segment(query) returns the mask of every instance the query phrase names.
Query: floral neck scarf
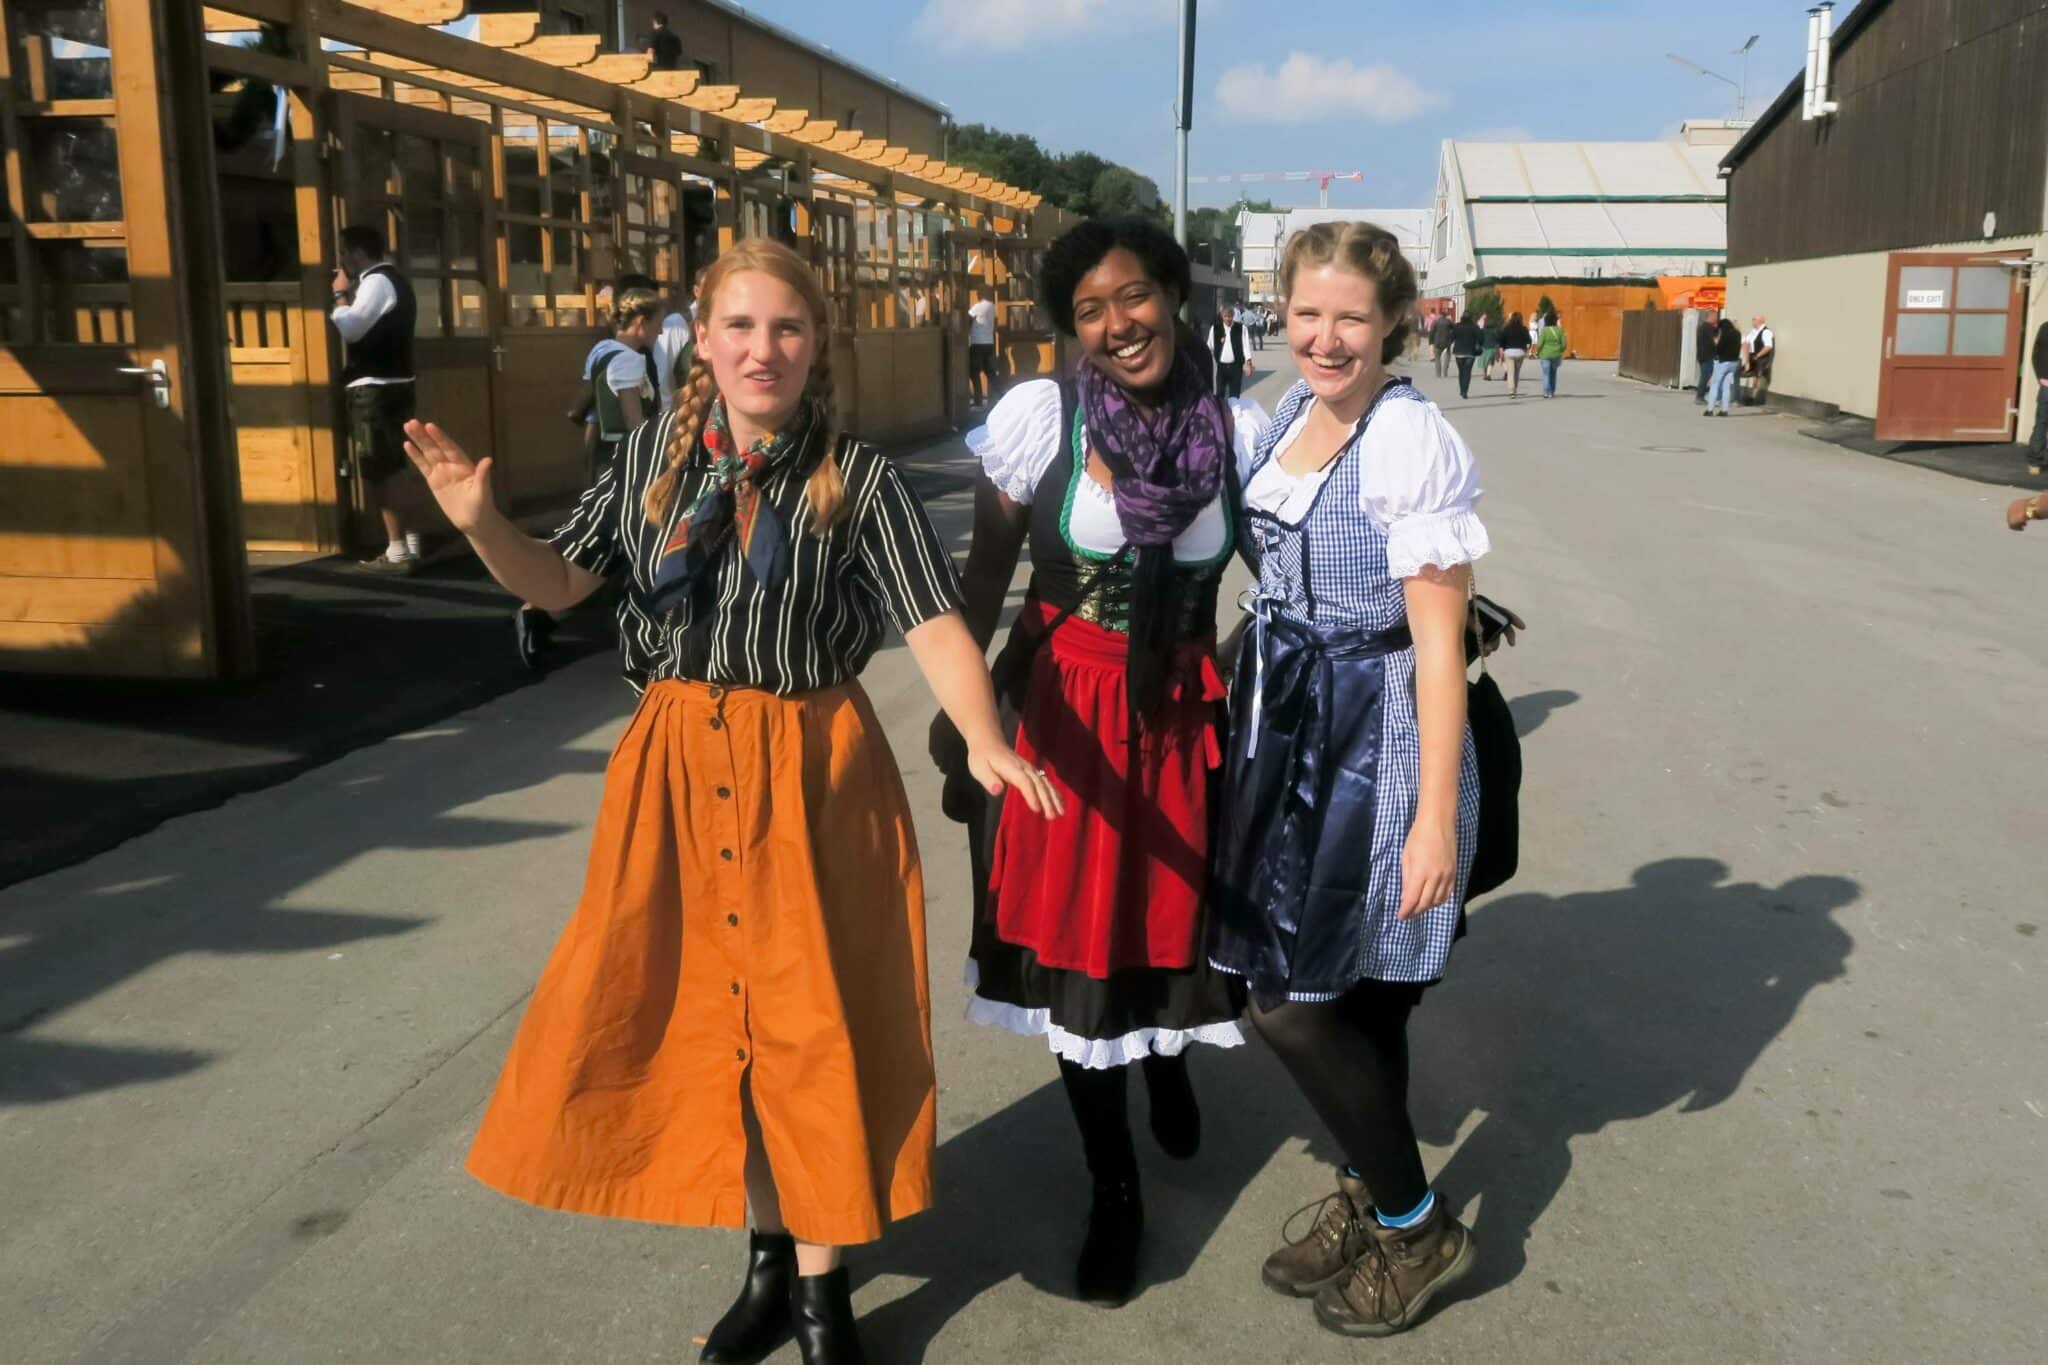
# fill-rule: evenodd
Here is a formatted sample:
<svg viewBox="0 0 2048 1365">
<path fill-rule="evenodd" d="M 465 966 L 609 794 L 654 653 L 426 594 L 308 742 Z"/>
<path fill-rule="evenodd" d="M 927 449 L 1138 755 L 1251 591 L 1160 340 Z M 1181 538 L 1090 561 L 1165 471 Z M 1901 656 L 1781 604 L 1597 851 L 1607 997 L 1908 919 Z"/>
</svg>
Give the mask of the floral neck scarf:
<svg viewBox="0 0 2048 1365">
<path fill-rule="evenodd" d="M 817 428 L 814 408 L 807 404 L 791 428 L 762 436 L 741 452 L 731 434 L 723 397 L 713 399 L 700 440 L 710 462 L 711 473 L 693 501 L 684 508 L 659 557 L 650 604 L 658 610 L 688 591 L 712 564 L 729 536 L 735 539 L 748 570 L 763 587 L 778 588 L 788 574 L 791 560 L 790 534 L 780 512 L 760 491 L 760 484 L 778 470 L 797 461 L 812 442 Z"/>
</svg>

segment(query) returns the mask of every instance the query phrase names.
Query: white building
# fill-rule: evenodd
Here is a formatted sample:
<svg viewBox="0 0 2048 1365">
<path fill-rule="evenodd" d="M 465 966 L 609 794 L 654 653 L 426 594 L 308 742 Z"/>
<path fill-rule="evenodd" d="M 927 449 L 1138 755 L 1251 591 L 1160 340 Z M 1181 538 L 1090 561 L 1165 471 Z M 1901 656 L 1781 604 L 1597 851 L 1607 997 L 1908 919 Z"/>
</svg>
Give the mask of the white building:
<svg viewBox="0 0 2048 1365">
<path fill-rule="evenodd" d="M 1644 142 L 1443 142 L 1430 236 L 1425 297 L 1458 297 L 1470 285 L 1492 280 L 1577 282 L 1721 274 L 1726 260 L 1726 193 L 1717 165 L 1748 124 L 1723 120 L 1698 120 L 1685 123 L 1676 139 Z"/>
<path fill-rule="evenodd" d="M 1247 282 L 1247 298 L 1254 302 L 1277 302 L 1277 270 L 1287 241 L 1297 232 L 1316 223 L 1335 221 L 1366 221 L 1388 229 L 1401 241 L 1404 253 L 1426 284 L 1427 248 L 1432 214 L 1426 209 L 1317 208 L 1309 207 L 1268 213 L 1240 210 L 1236 221 L 1240 236 L 1242 268 Z"/>
</svg>

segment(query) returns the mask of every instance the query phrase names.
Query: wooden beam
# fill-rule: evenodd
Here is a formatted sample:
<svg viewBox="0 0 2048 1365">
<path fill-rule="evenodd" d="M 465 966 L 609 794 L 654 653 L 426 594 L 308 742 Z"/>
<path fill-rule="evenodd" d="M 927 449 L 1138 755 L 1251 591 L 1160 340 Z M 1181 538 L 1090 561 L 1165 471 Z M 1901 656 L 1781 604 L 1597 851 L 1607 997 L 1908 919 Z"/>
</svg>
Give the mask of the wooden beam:
<svg viewBox="0 0 2048 1365">
<path fill-rule="evenodd" d="M 603 38 L 599 35 L 563 35 L 540 35 L 516 47 L 505 49 L 522 57 L 560 67 L 579 67 L 597 58 Z"/>
<path fill-rule="evenodd" d="M 766 131 L 779 135 L 792 135 L 805 126 L 809 119 L 808 112 L 803 110 L 779 109 L 762 123 Z"/>
<path fill-rule="evenodd" d="M 541 15 L 537 12 L 525 13 L 486 13 L 477 16 L 477 40 L 493 47 L 509 47 L 529 42 L 539 34 Z"/>
<path fill-rule="evenodd" d="M 909 160 L 910 154 L 906 148 L 889 145 L 884 147 L 880 153 L 869 159 L 877 166 L 892 169 L 900 168 Z"/>
<path fill-rule="evenodd" d="M 611 53 L 600 55 L 576 67 L 579 73 L 617 84 L 631 84 L 643 79 L 651 73 L 652 60 L 644 54 Z"/>
<path fill-rule="evenodd" d="M 830 120 L 813 120 L 788 135 L 798 141 L 812 145 L 824 145 L 837 135 L 838 130 L 836 123 Z"/>
<path fill-rule="evenodd" d="M 212 6 L 204 6 L 202 14 L 205 31 L 211 33 L 249 32 L 256 31 L 261 27 L 256 19 Z"/>
<path fill-rule="evenodd" d="M 677 101 L 686 107 L 704 112 L 717 113 L 725 110 L 738 102 L 740 95 L 739 87 L 732 85 L 700 86 Z"/>
<path fill-rule="evenodd" d="M 207 65 L 212 70 L 229 72 L 265 81 L 275 86 L 290 88 L 310 88 L 318 82 L 313 67 L 306 63 L 289 59 L 254 49 L 208 42 L 205 47 Z"/>
<path fill-rule="evenodd" d="M 464 0 L 357 0 L 367 7 L 403 20 L 422 25 L 432 25 L 452 22 L 463 17 Z"/>
<path fill-rule="evenodd" d="M 666 102 L 677 100 L 698 88 L 701 83 L 701 73 L 693 70 L 652 71 L 632 83 L 632 88 Z"/>
<path fill-rule="evenodd" d="M 772 117 L 775 109 L 775 101 L 767 98 L 742 98 L 720 111 L 720 115 L 737 123 L 758 124 Z"/>
</svg>

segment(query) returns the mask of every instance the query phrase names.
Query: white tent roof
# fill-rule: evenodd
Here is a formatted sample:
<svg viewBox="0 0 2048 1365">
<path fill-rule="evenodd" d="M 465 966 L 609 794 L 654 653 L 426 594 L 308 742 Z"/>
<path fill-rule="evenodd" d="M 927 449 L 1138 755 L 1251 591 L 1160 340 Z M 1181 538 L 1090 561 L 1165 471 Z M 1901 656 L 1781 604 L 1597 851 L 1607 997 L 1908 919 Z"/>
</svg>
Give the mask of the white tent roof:
<svg viewBox="0 0 2048 1365">
<path fill-rule="evenodd" d="M 1447 149 L 1462 186 L 1479 276 L 1645 275 L 1698 273 L 1726 259 L 1725 188 L 1716 171 L 1719 148 L 1672 142 L 1452 142 Z"/>
</svg>

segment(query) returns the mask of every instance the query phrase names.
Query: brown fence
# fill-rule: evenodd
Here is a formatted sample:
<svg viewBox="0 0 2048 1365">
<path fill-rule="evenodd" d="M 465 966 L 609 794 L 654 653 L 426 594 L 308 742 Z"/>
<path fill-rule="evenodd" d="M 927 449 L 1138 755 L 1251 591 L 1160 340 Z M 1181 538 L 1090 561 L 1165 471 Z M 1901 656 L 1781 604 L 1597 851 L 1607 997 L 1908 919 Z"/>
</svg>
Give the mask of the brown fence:
<svg viewBox="0 0 2048 1365">
<path fill-rule="evenodd" d="M 1641 309 L 1622 313 L 1620 339 L 1619 372 L 1622 377 L 1666 387 L 1679 387 L 1681 356 L 1686 312 L 1664 309 Z"/>
</svg>

